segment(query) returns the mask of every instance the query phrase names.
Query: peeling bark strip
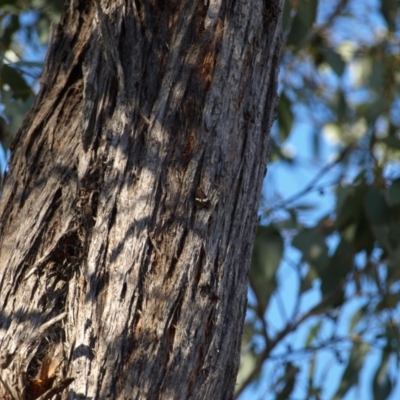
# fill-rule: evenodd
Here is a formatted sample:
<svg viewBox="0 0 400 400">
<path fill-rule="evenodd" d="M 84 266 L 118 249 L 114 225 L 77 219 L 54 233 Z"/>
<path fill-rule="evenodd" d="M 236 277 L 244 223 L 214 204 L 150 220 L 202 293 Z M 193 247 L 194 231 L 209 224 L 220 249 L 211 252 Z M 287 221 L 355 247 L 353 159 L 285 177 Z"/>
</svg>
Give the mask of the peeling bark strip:
<svg viewBox="0 0 400 400">
<path fill-rule="evenodd" d="M 247 276 L 256 223 L 256 213 L 266 161 L 269 130 L 275 114 L 277 76 L 281 43 L 278 20 L 282 1 L 249 0 L 170 1 L 148 0 L 69 0 L 60 25 L 54 30 L 38 98 L 25 120 L 13 144 L 9 175 L 0 204 L 0 398 L 35 399 L 32 387 L 49 372 L 46 362 L 56 347 L 59 351 L 53 379 L 40 399 L 59 393 L 63 399 L 232 399 L 239 359 L 240 341 L 246 304 Z"/>
</svg>

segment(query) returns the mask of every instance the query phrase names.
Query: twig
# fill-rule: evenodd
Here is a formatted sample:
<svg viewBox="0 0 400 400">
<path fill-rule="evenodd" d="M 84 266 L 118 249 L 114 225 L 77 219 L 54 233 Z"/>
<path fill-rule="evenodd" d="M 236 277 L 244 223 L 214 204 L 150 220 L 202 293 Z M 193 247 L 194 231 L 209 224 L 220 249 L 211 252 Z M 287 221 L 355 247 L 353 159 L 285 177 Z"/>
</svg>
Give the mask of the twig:
<svg viewBox="0 0 400 400">
<path fill-rule="evenodd" d="M 297 200 L 301 197 L 305 195 L 312 190 L 318 181 L 328 172 L 335 166 L 343 160 L 348 153 L 352 149 L 351 147 L 347 147 L 340 153 L 336 160 L 328 164 L 319 171 L 306 187 L 297 193 L 293 195 L 287 199 L 276 205 L 271 207 L 267 213 L 268 215 L 271 211 L 275 211 L 278 209 L 285 208 L 291 203 Z"/>
<path fill-rule="evenodd" d="M 292 323 L 288 323 L 284 329 L 272 340 L 268 340 L 266 343 L 266 346 L 264 350 L 259 356 L 258 360 L 252 371 L 249 375 L 236 393 L 234 398 L 236 398 L 246 389 L 248 385 L 252 383 L 261 370 L 262 367 L 265 361 L 269 358 L 272 351 L 286 336 L 292 332 L 302 323 L 310 317 L 314 315 L 320 314 L 326 310 L 320 306 L 336 294 L 343 286 L 347 279 L 344 279 L 332 290 L 325 295 L 317 305 L 316 305 L 305 314 L 299 318 L 296 322 Z"/>
</svg>

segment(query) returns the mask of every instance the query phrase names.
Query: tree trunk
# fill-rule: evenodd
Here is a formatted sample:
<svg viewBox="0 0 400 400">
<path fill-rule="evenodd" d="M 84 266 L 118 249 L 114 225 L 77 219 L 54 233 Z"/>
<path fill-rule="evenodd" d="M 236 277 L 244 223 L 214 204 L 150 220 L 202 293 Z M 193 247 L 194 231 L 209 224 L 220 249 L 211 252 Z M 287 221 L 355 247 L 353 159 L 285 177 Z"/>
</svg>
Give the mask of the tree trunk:
<svg viewBox="0 0 400 400">
<path fill-rule="evenodd" d="M 53 32 L 39 94 L 13 143 L 9 174 L 0 205 L 0 398 L 24 399 L 49 398 L 57 392 L 64 399 L 232 399 L 239 360 L 240 342 L 246 305 L 248 268 L 257 221 L 257 207 L 268 154 L 268 135 L 275 113 L 277 98 L 277 77 L 281 44 L 279 17 L 283 0 L 182 1 L 138 0 L 69 0 L 62 19 Z"/>
</svg>

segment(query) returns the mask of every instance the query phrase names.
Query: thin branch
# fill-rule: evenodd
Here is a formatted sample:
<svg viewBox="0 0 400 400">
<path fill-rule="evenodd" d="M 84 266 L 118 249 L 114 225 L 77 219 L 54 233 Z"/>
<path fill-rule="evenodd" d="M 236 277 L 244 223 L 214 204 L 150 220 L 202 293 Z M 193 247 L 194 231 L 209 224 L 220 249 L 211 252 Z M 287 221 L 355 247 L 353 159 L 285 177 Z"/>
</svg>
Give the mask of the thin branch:
<svg viewBox="0 0 400 400">
<path fill-rule="evenodd" d="M 386 291 L 384 289 L 376 268 L 373 268 L 372 270 L 376 280 L 377 281 L 378 291 L 387 310 L 388 310 L 389 318 L 389 326 L 397 343 L 397 353 L 399 353 L 400 351 L 400 341 L 399 332 L 396 326 L 393 321 L 394 320 L 393 313 L 393 307 L 388 303 Z"/>
<path fill-rule="evenodd" d="M 302 348 L 290 351 L 290 354 L 286 353 L 277 354 L 269 357 L 270 360 L 282 360 L 288 357 L 288 356 L 299 355 L 315 352 L 322 349 L 326 349 L 335 344 L 343 342 L 349 342 L 358 343 L 360 342 L 351 337 L 341 337 L 339 338 L 335 338 L 324 341 L 319 344 L 315 346 L 311 346 L 306 348 Z M 372 346 L 371 347 L 375 345 L 372 343 L 368 343 Z M 377 346 L 380 350 L 382 348 Z"/>
<path fill-rule="evenodd" d="M 287 208 L 289 204 L 297 200 L 301 197 L 307 194 L 312 190 L 313 190 L 317 182 L 335 166 L 343 160 L 347 155 L 352 148 L 353 147 L 346 147 L 339 155 L 336 160 L 328 164 L 319 171 L 316 175 L 309 183 L 305 188 L 278 204 L 272 207 L 267 213 L 268 215 L 271 211 L 275 211 L 278 209 Z"/>
<path fill-rule="evenodd" d="M 235 395 L 235 399 L 246 389 L 248 385 L 252 383 L 256 377 L 260 372 L 263 365 L 265 361 L 269 358 L 272 351 L 285 337 L 296 329 L 300 325 L 306 320 L 312 316 L 316 315 L 321 314 L 326 311 L 326 307 L 324 308 L 321 307 L 324 303 L 337 294 L 338 291 L 341 290 L 346 282 L 346 279 L 343 279 L 338 286 L 323 296 L 320 302 L 311 309 L 297 320 L 293 323 L 288 323 L 284 329 L 272 340 L 266 341 L 266 346 L 263 352 L 260 354 L 255 366 L 254 366 L 253 370 L 245 380 Z"/>
</svg>

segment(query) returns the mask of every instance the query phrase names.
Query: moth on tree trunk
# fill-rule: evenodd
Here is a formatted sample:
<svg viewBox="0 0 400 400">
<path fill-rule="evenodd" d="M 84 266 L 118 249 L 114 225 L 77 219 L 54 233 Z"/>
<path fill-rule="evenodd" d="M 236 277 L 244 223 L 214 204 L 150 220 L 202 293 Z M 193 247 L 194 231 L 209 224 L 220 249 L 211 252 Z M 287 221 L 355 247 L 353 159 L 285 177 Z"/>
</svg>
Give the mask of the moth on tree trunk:
<svg viewBox="0 0 400 400">
<path fill-rule="evenodd" d="M 58 393 L 62 399 L 232 399 L 239 360 L 240 343 L 246 303 L 248 269 L 257 220 L 257 209 L 268 151 L 268 135 L 275 113 L 277 98 L 277 77 L 281 44 L 279 17 L 282 0 L 183 1 L 133 0 L 68 0 L 60 24 L 54 29 L 44 68 L 41 89 L 13 143 L 9 171 L 0 205 L 0 398 L 43 399 Z"/>
</svg>

